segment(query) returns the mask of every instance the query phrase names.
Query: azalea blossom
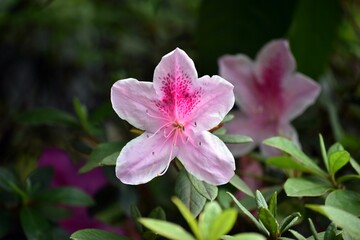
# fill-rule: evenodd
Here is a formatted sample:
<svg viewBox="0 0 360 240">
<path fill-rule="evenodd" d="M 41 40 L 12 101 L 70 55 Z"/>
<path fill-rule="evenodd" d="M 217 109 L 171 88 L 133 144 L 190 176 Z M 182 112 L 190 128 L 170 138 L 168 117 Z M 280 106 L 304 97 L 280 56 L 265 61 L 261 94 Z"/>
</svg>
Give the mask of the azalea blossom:
<svg viewBox="0 0 360 240">
<path fill-rule="evenodd" d="M 165 173 L 171 161 L 177 157 L 188 171 L 200 180 L 213 184 L 218 185 L 227 183 L 234 174 L 235 167 L 234 158 L 224 143 L 217 137 L 208 131 L 218 125 L 233 106 L 234 102 L 233 85 L 218 76 L 204 76 L 199 79 L 193 62 L 183 50 L 178 48 L 163 57 L 154 72 L 153 82 L 143 82 L 130 78 L 117 81 L 111 88 L 111 100 L 113 108 L 120 118 L 125 120 L 138 129 L 144 130 L 143 134 L 130 141 L 121 151 L 116 164 L 116 175 L 124 184 L 141 184 Z"/>
<path fill-rule="evenodd" d="M 236 155 L 243 155 L 267 138 L 280 135 L 291 139 L 298 144 L 297 135 L 295 129 L 291 126 L 290 122 L 304 112 L 307 107 L 313 104 L 320 92 L 320 85 L 308 77 L 295 71 L 295 60 L 289 48 L 289 43 L 285 40 L 274 40 L 265 45 L 258 54 L 254 62 L 244 54 L 232 55 L 225 55 L 218 60 L 220 75 L 230 81 L 234 86 L 234 91 L 236 100 L 236 104 L 240 109 L 235 115 L 235 119 L 226 126 L 230 133 L 247 135 L 254 139 L 254 143 L 241 146 L 231 146 L 232 152 Z M 264 155 L 273 155 L 277 153 L 273 148 L 267 147 L 260 145 L 261 150 Z"/>
</svg>

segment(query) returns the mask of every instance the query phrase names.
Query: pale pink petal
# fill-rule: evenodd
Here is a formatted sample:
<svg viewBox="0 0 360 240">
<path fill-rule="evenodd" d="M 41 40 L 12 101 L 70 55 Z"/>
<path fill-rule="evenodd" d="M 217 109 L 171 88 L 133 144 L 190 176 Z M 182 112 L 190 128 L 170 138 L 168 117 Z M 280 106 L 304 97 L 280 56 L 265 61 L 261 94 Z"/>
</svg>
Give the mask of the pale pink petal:
<svg viewBox="0 0 360 240">
<path fill-rule="evenodd" d="M 234 174 L 235 166 L 234 158 L 224 143 L 216 136 L 206 131 L 205 131 L 198 135 L 191 137 L 189 144 L 185 144 L 180 148 L 177 156 L 184 166 L 186 170 L 199 179 L 215 185 L 227 184 Z"/>
<path fill-rule="evenodd" d="M 171 83 L 178 81 L 185 81 L 189 80 L 191 82 L 198 78 L 197 72 L 193 61 L 182 49 L 176 48 L 175 50 L 163 56 L 161 60 L 154 70 L 154 77 L 153 79 L 155 91 L 160 98 L 164 96 L 164 89 L 163 91 L 164 84 Z"/>
<path fill-rule="evenodd" d="M 284 87 L 284 98 L 286 99 L 282 121 L 289 121 L 295 118 L 300 115 L 304 112 L 306 108 L 313 104 L 320 93 L 321 89 L 320 85 L 308 77 L 299 73 L 291 77 L 291 78 Z"/>
<path fill-rule="evenodd" d="M 113 108 L 120 118 L 125 120 L 135 127 L 144 130 L 151 132 L 155 132 L 163 123 L 163 121 L 158 119 L 162 117 L 159 115 L 158 110 L 155 104 L 156 96 L 153 86 L 153 83 L 147 82 L 141 82 L 135 79 L 128 78 L 130 79 L 119 80 L 114 84 L 111 89 L 111 100 Z"/>
<path fill-rule="evenodd" d="M 171 151 L 172 142 L 167 140 L 162 133 L 152 134 L 146 132 L 138 137 L 130 141 L 122 150 L 117 160 L 116 167 L 116 176 L 124 183 L 134 185 L 145 183 L 162 174 L 167 168 L 170 162 L 176 154 L 176 150 Z M 172 156 L 169 155 L 173 152 Z"/>
<path fill-rule="evenodd" d="M 275 122 L 274 123 L 263 121 L 267 119 L 264 119 L 246 115 L 238 111 L 231 112 L 236 116 L 233 120 L 225 124 L 226 129 L 228 134 L 238 134 L 247 136 L 251 137 L 254 141 L 253 143 L 237 144 L 228 144 L 229 148 L 234 155 L 235 156 L 242 156 L 254 149 L 256 145 L 260 143 L 265 139 L 272 136 L 277 136 L 277 126 Z"/>
<path fill-rule="evenodd" d="M 224 78 L 234 85 L 234 89 L 236 104 L 240 107 L 243 112 L 251 114 L 254 108 L 256 108 L 259 106 L 257 93 L 256 88 L 257 83 L 254 74 L 253 67 L 254 63 L 247 56 L 242 54 L 231 56 L 233 55 L 226 55 L 218 59 L 219 70 L 219 74 Z"/>
<path fill-rule="evenodd" d="M 235 100 L 233 90 L 233 85 L 227 81 L 220 77 L 215 75 L 211 77 L 207 76 L 204 76 L 198 79 L 196 83 L 196 87 L 202 89 L 202 96 L 199 101 L 193 109 L 189 119 L 191 119 L 190 124 L 188 121 L 189 126 L 194 128 L 195 131 L 205 131 L 215 127 L 220 123 L 233 106 Z"/>
<path fill-rule="evenodd" d="M 289 48 L 289 43 L 285 40 L 275 40 L 270 42 L 263 47 L 258 54 L 256 58 L 255 67 L 255 74 L 257 75 L 257 79 L 259 83 L 268 85 L 270 82 L 275 85 L 282 86 L 283 82 L 287 79 L 286 77 L 294 72 L 295 68 L 295 61 L 293 56 Z"/>
</svg>

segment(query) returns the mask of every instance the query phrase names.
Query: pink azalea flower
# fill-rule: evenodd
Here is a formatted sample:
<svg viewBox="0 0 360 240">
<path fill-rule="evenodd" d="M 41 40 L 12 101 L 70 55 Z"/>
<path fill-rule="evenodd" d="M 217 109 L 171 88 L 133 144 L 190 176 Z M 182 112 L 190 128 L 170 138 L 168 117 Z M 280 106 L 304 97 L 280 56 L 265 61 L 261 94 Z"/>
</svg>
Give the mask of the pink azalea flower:
<svg viewBox="0 0 360 240">
<path fill-rule="evenodd" d="M 207 131 L 219 124 L 232 107 L 234 103 L 233 85 L 218 76 L 205 76 L 198 78 L 194 63 L 183 50 L 178 48 L 163 57 L 155 69 L 153 82 L 141 82 L 135 79 L 126 79 L 115 82 L 111 90 L 111 99 L 113 107 L 119 117 L 127 121 L 134 126 L 145 131 L 143 134 L 129 142 L 122 150 L 117 160 L 116 169 L 116 175 L 125 184 L 143 184 L 164 173 L 173 159 L 177 157 L 188 171 L 196 177 L 209 183 L 218 185 L 227 183 L 234 174 L 235 165 L 233 156 L 224 143 L 217 137 Z"/>
<path fill-rule="evenodd" d="M 93 195 L 107 184 L 107 180 L 100 168 L 95 169 L 89 172 L 82 174 L 78 174 L 78 172 L 83 163 L 73 163 L 65 151 L 58 148 L 46 148 L 42 153 L 38 162 L 39 166 L 49 166 L 53 168 L 54 174 L 51 184 L 52 187 L 62 187 L 66 186 L 79 188 L 90 195 Z M 71 216 L 65 219 L 60 220 L 58 224 L 69 233 L 72 233 L 78 230 L 88 228 L 96 228 L 114 232 L 119 234 L 123 233 L 122 229 L 110 226 L 91 216 L 88 212 L 87 207 L 68 207 L 71 211 Z"/>
<path fill-rule="evenodd" d="M 234 146 L 231 149 L 235 155 L 242 155 L 253 149 L 255 145 L 260 143 L 265 139 L 270 137 L 279 135 L 287 137 L 297 143 L 297 135 L 295 130 L 289 122 L 304 112 L 307 107 L 313 104 L 320 92 L 320 86 L 314 81 L 308 77 L 295 71 L 295 60 L 289 48 L 289 43 L 285 40 L 274 40 L 264 46 L 258 54 L 255 61 L 250 60 L 246 55 L 240 54 L 234 56 L 226 55 L 219 59 L 219 63 L 220 75 L 230 81 L 234 86 L 234 91 L 237 105 L 241 110 L 235 114 L 236 118 L 227 125 L 228 132 L 246 135 L 254 138 L 254 143 L 241 146 L 240 145 Z M 272 155 L 277 152 L 272 148 L 266 147 L 261 144 L 260 147 L 263 154 L 268 155 Z"/>
</svg>

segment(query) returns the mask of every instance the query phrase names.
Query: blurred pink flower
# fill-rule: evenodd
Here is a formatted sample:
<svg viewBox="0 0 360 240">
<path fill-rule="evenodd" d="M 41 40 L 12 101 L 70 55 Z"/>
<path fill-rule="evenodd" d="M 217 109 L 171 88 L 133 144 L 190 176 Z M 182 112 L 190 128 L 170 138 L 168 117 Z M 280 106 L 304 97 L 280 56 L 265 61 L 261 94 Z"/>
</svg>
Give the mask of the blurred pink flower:
<svg viewBox="0 0 360 240">
<path fill-rule="evenodd" d="M 154 74 L 153 82 L 141 82 L 135 79 L 127 79 L 116 81 L 111 90 L 111 99 L 113 107 L 119 117 L 127 121 L 134 126 L 145 131 L 142 135 L 129 142 L 122 150 L 117 160 L 116 175 L 123 183 L 132 184 L 143 184 L 164 173 L 173 159 L 177 157 L 188 171 L 196 177 L 209 183 L 218 185 L 227 183 L 234 174 L 235 165 L 233 156 L 224 143 L 217 137 L 208 131 L 219 124 L 232 107 L 234 103 L 233 85 L 218 76 L 204 76 L 199 79 L 193 62 L 183 50 L 178 48 L 164 56 L 156 68 Z"/>
<path fill-rule="evenodd" d="M 73 163 L 65 151 L 58 148 L 47 148 L 43 151 L 38 163 L 40 167 L 49 166 L 53 167 L 54 175 L 51 184 L 52 187 L 64 187 L 62 186 L 76 187 L 84 191 L 90 195 L 94 195 L 99 190 L 107 184 L 107 180 L 101 169 L 97 168 L 89 172 L 80 175 L 78 172 L 83 163 Z M 110 231 L 118 233 L 122 233 L 122 229 L 109 226 L 95 218 L 89 215 L 87 207 L 68 207 L 71 211 L 71 216 L 65 219 L 59 221 L 59 225 L 69 233 L 72 233 L 78 230 L 86 228 L 96 228 Z"/>
<path fill-rule="evenodd" d="M 260 143 L 267 138 L 280 135 L 291 139 L 298 145 L 297 134 L 295 130 L 289 122 L 304 112 L 307 107 L 314 103 L 320 92 L 320 85 L 308 77 L 295 71 L 295 60 L 289 48 L 289 43 L 285 40 L 274 40 L 265 45 L 258 54 L 255 61 L 253 61 L 243 54 L 223 56 L 218 60 L 220 75 L 229 81 L 234 85 L 234 91 L 236 100 L 236 104 L 240 109 L 235 115 L 235 119 L 225 126 L 229 133 L 236 134 L 241 134 L 249 136 L 255 140 L 253 144 L 230 146 L 234 155 L 242 155 L 252 150 L 259 143 L 261 151 L 265 156 L 273 155 L 278 152 L 273 148 L 266 147 Z"/>
</svg>

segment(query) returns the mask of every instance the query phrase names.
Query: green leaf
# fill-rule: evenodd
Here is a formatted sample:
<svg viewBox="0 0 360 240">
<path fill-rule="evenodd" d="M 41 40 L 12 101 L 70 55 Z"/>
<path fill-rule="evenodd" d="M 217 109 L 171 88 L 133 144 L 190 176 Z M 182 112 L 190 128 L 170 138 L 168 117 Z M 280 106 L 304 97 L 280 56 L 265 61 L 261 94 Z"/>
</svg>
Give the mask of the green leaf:
<svg viewBox="0 0 360 240">
<path fill-rule="evenodd" d="M 286 217 L 281 221 L 279 229 L 281 234 L 283 233 L 296 224 L 298 220 L 301 216 L 302 215 L 298 212 L 295 212 Z"/>
<path fill-rule="evenodd" d="M 324 237 L 324 240 L 336 240 L 336 232 L 337 228 L 335 224 L 331 223 L 330 223 L 326 230 Z M 316 240 L 318 240 L 317 238 Z"/>
<path fill-rule="evenodd" d="M 312 197 L 316 196 L 320 196 L 325 194 L 333 189 L 331 185 L 328 183 L 320 180 L 316 178 L 309 177 L 305 177 L 301 178 L 288 178 L 284 185 L 284 189 L 287 195 L 287 196 L 294 197 L 312 196 Z"/>
<path fill-rule="evenodd" d="M 324 215 L 328 217 L 335 224 L 339 227 L 346 231 L 351 235 L 355 237 L 356 237 L 360 236 L 360 219 L 358 218 L 354 215 L 340 209 L 330 206 L 316 205 L 310 204 L 305 206 Z"/>
<path fill-rule="evenodd" d="M 230 135 L 226 134 L 224 135 L 217 135 L 222 141 L 226 143 L 237 144 L 248 143 L 253 142 L 253 139 L 250 137 L 242 135 Z"/>
<path fill-rule="evenodd" d="M 17 121 L 23 124 L 40 125 L 54 125 L 58 124 L 70 126 L 77 126 L 78 122 L 75 117 L 66 112 L 59 110 L 55 108 L 36 108 L 26 112 L 22 113 L 17 116 Z"/>
<path fill-rule="evenodd" d="M 354 215 L 359 216 L 360 216 L 360 207 L 359 209 L 360 203 L 360 194 L 356 192 L 348 190 L 336 190 L 332 192 L 327 196 L 325 203 L 326 206 L 331 206 L 348 212 Z"/>
<path fill-rule="evenodd" d="M 323 138 L 321 134 L 319 134 L 320 144 L 320 145 L 322 156 L 324 162 L 325 168 L 326 166 L 327 171 L 329 171 L 329 163 L 327 154 L 326 149 Z"/>
<path fill-rule="evenodd" d="M 330 174 L 333 175 L 350 161 L 350 155 L 347 151 L 343 150 L 341 151 L 337 151 L 330 154 L 329 159 L 329 166 Z"/>
<path fill-rule="evenodd" d="M 130 240 L 129 238 L 122 236 L 120 236 L 111 232 L 103 231 L 105 230 L 95 229 L 84 229 L 74 232 L 70 237 L 70 239 L 75 240 Z"/>
<path fill-rule="evenodd" d="M 212 235 L 209 235 L 211 227 L 212 224 L 217 217 L 221 214 L 222 210 L 218 203 L 215 201 L 211 201 L 213 202 L 208 202 L 205 206 L 203 212 L 200 214 L 199 219 L 199 227 L 202 238 L 197 238 L 207 240 Z"/>
<path fill-rule="evenodd" d="M 352 166 L 357 173 L 359 176 L 360 174 L 360 166 L 358 162 L 352 158 L 350 160 L 351 167 Z"/>
<path fill-rule="evenodd" d="M 166 220 L 166 214 L 162 207 L 157 207 L 153 209 L 148 216 L 150 218 L 162 220 Z"/>
<path fill-rule="evenodd" d="M 256 198 L 255 196 L 257 207 L 258 209 L 263 208 L 268 209 L 268 206 L 266 201 L 263 196 L 259 190 L 256 190 L 255 194 Z"/>
<path fill-rule="evenodd" d="M 115 166 L 116 164 L 117 159 L 120 153 L 120 151 L 118 151 L 104 158 L 98 165 L 101 166 Z"/>
<path fill-rule="evenodd" d="M 136 229 L 141 233 L 143 232 L 143 228 L 141 224 L 138 221 L 138 219 L 142 217 L 142 216 L 139 210 L 135 204 L 131 204 L 130 209 L 130 214 L 131 218 L 135 224 Z"/>
<path fill-rule="evenodd" d="M 48 221 L 41 215 L 33 209 L 25 207 L 21 209 L 20 216 L 21 224 L 24 232 L 28 240 L 45 240 L 49 239 L 48 232 L 50 231 L 51 227 Z"/>
<path fill-rule="evenodd" d="M 188 172 L 186 172 L 189 179 L 191 183 L 198 192 L 207 199 L 212 201 L 213 200 L 215 199 L 218 193 L 218 189 L 217 186 L 209 184 L 203 181 L 201 181 L 199 180 Z"/>
<path fill-rule="evenodd" d="M 50 203 L 44 202 L 35 206 L 34 205 L 34 209 L 40 214 L 48 219 L 53 221 L 57 221 L 65 218 L 70 216 L 71 214 L 71 210 L 67 208 L 61 207 L 57 205 Z"/>
<path fill-rule="evenodd" d="M 78 206 L 89 206 L 93 204 L 94 204 L 94 202 L 92 198 L 88 194 L 81 190 L 77 188 L 71 187 L 59 187 L 57 188 L 45 190 L 42 192 L 38 194 L 37 199 L 42 200 L 48 202 L 62 203 L 67 205 Z"/>
<path fill-rule="evenodd" d="M 277 214 L 277 192 L 275 191 L 272 196 L 269 203 L 269 210 L 276 220 Z"/>
<path fill-rule="evenodd" d="M 235 118 L 236 117 L 232 114 L 227 114 L 222 121 L 222 123 L 226 123 L 229 122 Z"/>
<path fill-rule="evenodd" d="M 13 190 L 14 189 L 10 186 L 13 184 L 17 185 L 19 184 L 19 180 L 18 179 L 13 172 L 8 169 L 4 167 L 0 167 L 0 188 L 1 188 L 7 191 L 12 192 Z"/>
<path fill-rule="evenodd" d="M 232 185 L 242 192 L 248 195 L 249 196 L 254 198 L 255 196 L 253 192 L 250 188 L 239 176 L 235 174 L 230 180 L 230 184 Z"/>
<path fill-rule="evenodd" d="M 227 240 L 266 240 L 266 239 L 263 235 L 256 233 L 241 233 L 233 236 L 226 236 L 222 237 L 222 239 Z"/>
<path fill-rule="evenodd" d="M 29 176 L 26 180 L 30 181 L 32 188 L 37 190 L 41 190 L 45 188 L 48 188 L 51 182 L 53 175 L 53 168 L 51 167 L 42 167 L 35 169 Z"/>
<path fill-rule="evenodd" d="M 263 141 L 263 144 L 277 148 L 289 154 L 296 159 L 299 164 L 300 164 L 309 171 L 315 174 L 326 178 L 327 176 L 326 172 L 325 172 L 320 168 L 304 153 L 300 150 L 298 148 L 294 143 L 287 139 L 282 137 L 273 137 Z"/>
<path fill-rule="evenodd" d="M 173 202 L 177 207 L 185 219 L 196 237 L 199 239 L 201 238 L 200 235 L 199 227 L 198 226 L 195 218 L 189 210 L 178 197 L 173 197 L 172 200 Z"/>
<path fill-rule="evenodd" d="M 258 229 L 267 235 L 269 235 L 269 233 L 267 229 L 261 224 L 260 224 L 254 216 L 238 201 L 232 194 L 228 192 L 228 193 L 232 198 L 235 203 L 244 214 L 255 224 Z"/>
<path fill-rule="evenodd" d="M 120 151 L 125 145 L 127 143 L 124 141 L 121 141 L 117 142 L 112 142 L 102 143 L 96 146 L 91 153 L 89 157 L 89 161 L 78 171 L 81 173 L 85 173 L 102 164 L 107 165 L 111 164 L 114 158 Z"/>
<path fill-rule="evenodd" d="M 344 147 L 341 145 L 343 144 L 341 144 L 337 142 L 338 143 L 335 143 L 331 146 L 330 147 L 327 152 L 327 157 L 328 157 L 333 153 L 335 152 L 344 150 Z"/>
<path fill-rule="evenodd" d="M 288 230 L 292 233 L 297 240 L 306 240 L 306 238 L 296 231 L 294 230 L 289 229 L 291 230 Z"/>
<path fill-rule="evenodd" d="M 360 175 L 347 174 L 349 175 L 344 175 L 337 178 L 336 181 L 336 182 L 340 184 L 344 182 L 355 180 L 359 180 L 358 181 L 360 180 Z"/>
<path fill-rule="evenodd" d="M 79 118 L 80 123 L 84 130 L 88 131 L 89 133 L 90 129 L 90 124 L 88 120 L 88 116 L 87 107 L 81 103 L 79 99 L 76 96 L 73 100 L 73 103 L 74 109 L 78 118 Z"/>
<path fill-rule="evenodd" d="M 165 221 L 152 219 L 144 218 L 140 218 L 139 221 L 141 223 L 146 227 L 156 233 L 164 237 L 168 238 L 172 240 L 195 240 L 195 238 L 186 231 L 180 226 L 173 223 L 170 223 Z"/>
<path fill-rule="evenodd" d="M 279 233 L 279 226 L 275 218 L 267 208 L 260 207 L 262 208 L 259 209 L 259 213 L 258 217 L 259 219 L 264 225 L 269 232 L 271 237 L 274 239 L 276 239 Z"/>
<path fill-rule="evenodd" d="M 194 216 L 196 216 L 200 213 L 204 206 L 206 202 L 206 198 L 197 191 L 191 182 L 186 171 L 184 169 L 179 172 L 175 184 L 175 193 L 181 200 L 185 205 L 187 209 L 189 209 Z"/>
<path fill-rule="evenodd" d="M 267 159 L 266 162 L 267 164 L 283 169 L 287 169 L 298 170 L 302 172 L 310 172 L 308 169 L 301 164 L 299 163 L 291 157 L 289 156 L 275 156 Z"/>
<path fill-rule="evenodd" d="M 311 219 L 309 217 L 308 219 L 309 223 L 311 232 L 313 236 L 314 240 L 319 240 L 318 235 L 318 233 Z"/>
<path fill-rule="evenodd" d="M 336 36 L 338 26 L 341 21 L 342 12 L 340 6 L 339 1 L 335 0 L 319 0 L 315 1 L 311 0 L 301 0 L 298 3 L 288 35 L 291 49 L 297 62 L 297 66 L 299 71 L 315 79 L 322 75 L 328 64 L 334 40 Z"/>
<path fill-rule="evenodd" d="M 218 239 L 225 234 L 230 231 L 235 223 L 237 216 L 237 211 L 234 209 L 225 209 L 212 223 L 210 229 L 209 236 L 208 240 L 216 240 Z"/>
</svg>

